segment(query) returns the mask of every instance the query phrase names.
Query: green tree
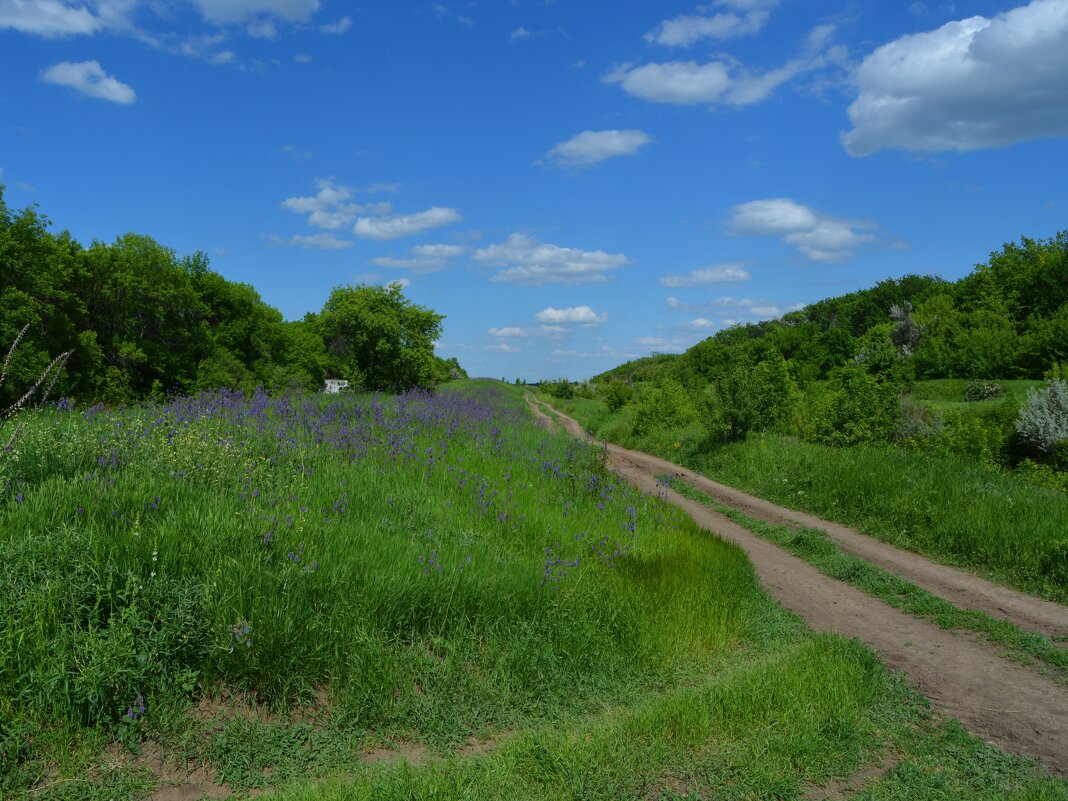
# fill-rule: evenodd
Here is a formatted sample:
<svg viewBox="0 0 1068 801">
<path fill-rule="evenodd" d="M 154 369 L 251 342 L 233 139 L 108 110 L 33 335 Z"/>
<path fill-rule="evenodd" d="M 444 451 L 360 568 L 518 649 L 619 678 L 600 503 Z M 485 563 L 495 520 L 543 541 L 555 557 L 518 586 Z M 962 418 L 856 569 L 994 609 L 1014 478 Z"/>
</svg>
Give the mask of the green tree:
<svg viewBox="0 0 1068 801">
<path fill-rule="evenodd" d="M 397 283 L 386 286 L 342 286 L 334 289 L 318 318 L 318 327 L 325 344 L 330 369 L 358 386 L 371 390 L 395 392 L 417 387 L 432 387 L 435 380 L 434 342 L 440 335 L 443 316 L 409 301 Z"/>
</svg>

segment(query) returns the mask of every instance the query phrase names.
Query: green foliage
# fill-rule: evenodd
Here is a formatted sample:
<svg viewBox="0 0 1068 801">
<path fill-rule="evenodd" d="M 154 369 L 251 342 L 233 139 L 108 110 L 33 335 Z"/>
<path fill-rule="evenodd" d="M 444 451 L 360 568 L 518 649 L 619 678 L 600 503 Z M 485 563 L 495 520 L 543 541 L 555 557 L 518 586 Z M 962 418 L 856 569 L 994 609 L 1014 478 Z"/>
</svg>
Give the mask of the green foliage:
<svg viewBox="0 0 1068 801">
<path fill-rule="evenodd" d="M 304 321 L 286 322 L 279 311 L 266 304 L 251 286 L 231 282 L 209 269 L 207 256 L 199 252 L 183 258 L 146 236 L 126 234 L 111 243 L 95 242 L 85 249 L 66 233 L 52 234 L 47 219 L 32 208 L 14 214 L 6 206 L 0 189 L 0 342 L 11 342 L 26 323 L 31 326 L 10 365 L 10 382 L 0 388 L 0 409 L 16 400 L 15 387 L 30 386 L 56 353 L 71 352 L 58 393 L 79 400 L 119 405 L 197 390 L 223 387 L 248 391 L 260 385 L 272 391 L 295 385 L 308 389 L 320 388 L 327 373 L 351 372 L 372 387 L 393 389 L 432 385 L 463 373 L 458 364 L 444 364 L 427 348 L 426 337 L 440 330 L 441 317 L 405 301 L 398 288 L 360 288 L 357 301 L 337 296 L 325 315 L 309 315 Z M 354 313 L 367 319 L 363 326 L 344 320 Z"/>
<path fill-rule="evenodd" d="M 600 384 L 600 394 L 609 410 L 613 412 L 617 411 L 630 402 L 634 395 L 633 389 L 629 384 L 617 379 L 611 379 Z"/>
<path fill-rule="evenodd" d="M 574 397 L 574 387 L 571 382 L 564 378 L 551 381 L 545 381 L 541 383 L 542 388 L 555 398 L 564 399 L 569 399 Z"/>
<path fill-rule="evenodd" d="M 840 369 L 832 381 L 832 392 L 817 423 L 817 435 L 819 440 L 830 445 L 845 446 L 863 443 L 891 441 L 897 431 L 900 418 L 900 387 L 892 382 L 882 381 L 859 365 L 850 365 Z"/>
<path fill-rule="evenodd" d="M 432 343 L 439 337 L 443 317 L 406 299 L 399 284 L 386 286 L 340 286 L 332 291 L 317 321 L 333 369 L 339 377 L 350 380 L 355 386 L 376 391 L 401 391 L 414 387 L 433 386 L 436 368 Z"/>
<path fill-rule="evenodd" d="M 1047 381 L 1059 381 L 1068 383 L 1068 362 L 1063 363 L 1054 361 L 1049 370 L 1046 371 L 1043 376 Z"/>
<path fill-rule="evenodd" d="M 636 436 L 641 436 L 655 429 L 671 430 L 685 427 L 696 419 L 697 412 L 684 387 L 676 381 L 667 380 L 658 386 L 644 389 L 636 400 L 632 430 Z"/>
</svg>

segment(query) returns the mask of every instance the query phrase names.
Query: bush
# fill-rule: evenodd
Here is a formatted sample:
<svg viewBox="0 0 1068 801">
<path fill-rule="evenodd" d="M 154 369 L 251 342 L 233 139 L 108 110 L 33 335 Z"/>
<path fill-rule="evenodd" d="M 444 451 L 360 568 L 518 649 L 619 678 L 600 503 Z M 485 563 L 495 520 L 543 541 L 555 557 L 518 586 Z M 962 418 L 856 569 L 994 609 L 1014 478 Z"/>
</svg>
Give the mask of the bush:
<svg viewBox="0 0 1068 801">
<path fill-rule="evenodd" d="M 994 382 L 977 379 L 969 382 L 964 391 L 964 400 L 968 402 L 977 402 L 996 398 L 1001 396 L 1003 392 L 1001 385 Z"/>
<path fill-rule="evenodd" d="M 843 367 L 834 379 L 834 389 L 816 425 L 817 440 L 829 445 L 846 446 L 870 442 L 889 442 L 898 430 L 900 418 L 900 390 L 895 383 L 881 381 L 862 366 L 854 364 Z"/>
<path fill-rule="evenodd" d="M 542 387 L 551 395 L 560 399 L 570 399 L 574 397 L 574 389 L 571 383 L 566 379 L 560 379 L 553 381 L 543 382 Z"/>
<path fill-rule="evenodd" d="M 605 403 L 609 410 L 613 412 L 617 411 L 630 402 L 634 394 L 633 388 L 622 381 L 616 380 L 611 380 L 606 383 L 601 390 L 601 394 Z"/>
<path fill-rule="evenodd" d="M 667 380 L 661 385 L 643 392 L 637 401 L 633 426 L 633 433 L 638 437 L 654 429 L 671 429 L 684 427 L 696 419 L 697 413 L 684 388 L 677 381 Z"/>
<path fill-rule="evenodd" d="M 1017 432 L 1024 443 L 1044 454 L 1052 454 L 1059 443 L 1068 439 L 1068 385 L 1064 381 L 1053 380 L 1040 390 L 1029 390 L 1026 404 L 1021 409 L 1015 425 Z"/>
</svg>

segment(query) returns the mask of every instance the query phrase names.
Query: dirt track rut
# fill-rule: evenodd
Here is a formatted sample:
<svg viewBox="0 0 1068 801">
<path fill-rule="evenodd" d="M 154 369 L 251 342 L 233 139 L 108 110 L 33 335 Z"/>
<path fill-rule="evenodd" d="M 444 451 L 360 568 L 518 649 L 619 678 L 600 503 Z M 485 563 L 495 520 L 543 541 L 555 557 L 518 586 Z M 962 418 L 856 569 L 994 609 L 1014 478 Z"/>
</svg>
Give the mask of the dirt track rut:
<svg viewBox="0 0 1068 801">
<path fill-rule="evenodd" d="M 749 556 L 764 587 L 785 607 L 799 615 L 814 629 L 860 639 L 880 655 L 886 664 L 903 672 L 913 686 L 943 712 L 960 720 L 971 732 L 1006 750 L 1032 757 L 1055 772 L 1068 777 L 1068 689 L 1020 665 L 1007 661 L 987 645 L 908 615 L 855 588 L 831 578 L 799 558 L 762 539 L 705 506 L 657 486 L 657 476 L 665 473 L 690 474 L 686 469 L 656 457 L 607 444 L 610 467 L 641 490 L 660 493 L 691 516 L 700 526 L 740 546 Z M 982 609 L 1037 632 L 1068 634 L 1068 609 L 1018 593 L 872 540 L 842 526 L 787 510 L 724 486 L 690 476 L 698 488 L 709 491 L 725 505 L 734 506 L 755 517 L 776 522 L 787 521 L 824 529 L 849 552 L 877 563 L 961 606 Z M 585 437 L 581 424 L 554 410 L 565 429 L 574 436 Z M 551 426 L 551 420 L 531 397 L 527 400 L 540 423 Z"/>
</svg>

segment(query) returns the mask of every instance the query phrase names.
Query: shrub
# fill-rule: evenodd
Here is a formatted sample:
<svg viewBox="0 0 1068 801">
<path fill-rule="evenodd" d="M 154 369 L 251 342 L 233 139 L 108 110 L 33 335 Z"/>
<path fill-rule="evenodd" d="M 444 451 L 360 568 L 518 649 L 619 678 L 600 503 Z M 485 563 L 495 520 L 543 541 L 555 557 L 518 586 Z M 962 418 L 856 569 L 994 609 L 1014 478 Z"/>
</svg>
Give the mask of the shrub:
<svg viewBox="0 0 1068 801">
<path fill-rule="evenodd" d="M 900 417 L 900 397 L 899 388 L 895 383 L 882 381 L 858 364 L 844 366 L 834 379 L 834 389 L 817 423 L 817 439 L 829 445 L 845 446 L 868 442 L 886 442 L 892 439 L 898 428 Z"/>
<path fill-rule="evenodd" d="M 1001 396 L 1003 392 L 1001 385 L 994 382 L 977 379 L 969 382 L 964 391 L 964 400 L 968 402 L 977 402 L 996 398 Z"/>
<path fill-rule="evenodd" d="M 560 399 L 570 399 L 574 397 L 574 389 L 571 383 L 566 379 L 559 379 L 554 381 L 548 381 L 542 383 L 543 388 L 551 395 Z"/>
<path fill-rule="evenodd" d="M 1040 390 L 1029 389 L 1027 401 L 1021 409 L 1015 425 L 1018 434 L 1023 442 L 1044 454 L 1052 454 L 1058 443 L 1068 439 L 1068 385 L 1064 381 L 1053 380 Z"/>
<path fill-rule="evenodd" d="M 666 380 L 659 386 L 642 393 L 637 402 L 633 426 L 633 434 L 640 436 L 656 428 L 669 429 L 684 427 L 696 419 L 697 413 L 684 388 L 676 380 Z"/>
<path fill-rule="evenodd" d="M 606 383 L 601 390 L 602 397 L 609 410 L 613 412 L 617 411 L 630 402 L 634 394 L 633 388 L 622 381 L 616 380 L 611 380 Z"/>
</svg>

